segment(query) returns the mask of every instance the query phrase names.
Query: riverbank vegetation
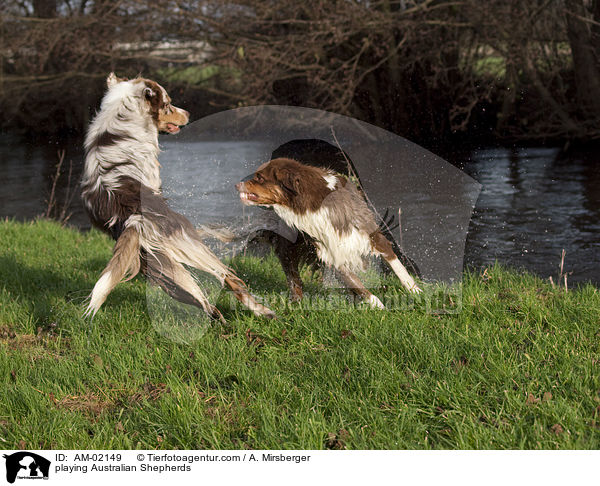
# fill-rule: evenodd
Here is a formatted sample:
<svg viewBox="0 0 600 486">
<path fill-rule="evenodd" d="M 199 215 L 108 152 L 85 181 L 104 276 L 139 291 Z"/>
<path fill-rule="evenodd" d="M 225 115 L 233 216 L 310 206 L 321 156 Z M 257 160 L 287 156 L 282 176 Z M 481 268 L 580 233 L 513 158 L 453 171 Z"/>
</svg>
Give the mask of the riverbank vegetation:
<svg viewBox="0 0 600 486">
<path fill-rule="evenodd" d="M 600 337 L 599 333 L 600 293 L 590 284 L 566 291 L 534 276 L 496 266 L 464 277 L 462 313 L 438 316 L 419 309 L 380 312 L 370 310 L 301 312 L 282 304 L 274 321 L 261 320 L 240 309 L 225 310 L 228 325 L 213 324 L 193 343 L 179 344 L 158 333 L 149 317 L 145 285 L 140 278 L 117 287 L 92 323 L 81 318 L 84 300 L 111 254 L 111 241 L 99 232 L 80 232 L 42 219 L 31 223 L 0 222 L 0 432 L 1 447 L 12 449 L 162 448 L 330 448 L 334 449 L 457 448 L 597 449 L 600 445 Z M 273 257 L 257 263 L 233 262 L 253 287 L 271 292 L 274 302 L 285 287 L 285 277 Z"/>
<path fill-rule="evenodd" d="M 309 2 L 257 0 L 216 1 L 62 0 L 24 2 L 10 0 L 2 8 L 1 26 L 3 35 L 0 100 L 3 128 L 66 134 L 81 133 L 100 100 L 106 73 L 113 69 L 126 76 L 145 75 L 164 83 L 176 100 L 199 118 L 213 111 L 250 104 L 269 103 L 309 106 L 354 116 L 431 147 L 452 139 L 484 140 L 513 139 L 544 141 L 587 141 L 600 139 L 600 2 L 596 0 L 464 0 L 379 0 L 375 1 L 313 0 Z"/>
</svg>

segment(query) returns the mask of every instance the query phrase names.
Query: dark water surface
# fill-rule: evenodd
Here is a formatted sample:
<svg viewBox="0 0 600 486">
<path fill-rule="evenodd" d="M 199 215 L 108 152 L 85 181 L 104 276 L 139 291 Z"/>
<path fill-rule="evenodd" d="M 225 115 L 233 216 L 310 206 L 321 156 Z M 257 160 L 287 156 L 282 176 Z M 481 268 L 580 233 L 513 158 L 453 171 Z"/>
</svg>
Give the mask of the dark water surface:
<svg viewBox="0 0 600 486">
<path fill-rule="evenodd" d="M 454 156 L 452 162 L 483 185 L 470 226 L 466 244 L 465 265 L 479 268 L 495 261 L 527 269 L 545 278 L 551 275 L 556 279 L 562 249 L 566 250 L 565 270 L 570 272 L 569 283 L 591 281 L 600 286 L 600 154 L 591 151 L 562 154 L 557 148 L 514 148 L 480 149 Z M 31 144 L 3 134 L 0 138 L 0 162 L 3 178 L 0 188 L 0 216 L 25 220 L 45 213 L 52 186 L 52 178 L 58 158 L 58 144 Z M 76 186 L 80 177 L 83 161 L 81 142 L 64 147 L 66 151 L 62 175 L 56 190 L 58 206 L 62 207 L 68 192 L 66 174 L 72 161 L 71 186 L 76 192 L 67 212 L 72 213 L 69 223 L 86 230 L 90 226 L 80 202 Z M 212 170 L 226 171 L 232 168 L 212 165 L 196 183 L 212 187 L 198 203 L 199 209 L 217 219 L 233 211 L 239 211 L 239 207 L 223 207 L 209 194 L 229 190 L 211 181 Z M 241 144 L 225 147 L 233 161 L 244 159 L 249 151 Z M 164 151 L 162 161 L 166 184 L 170 176 L 167 169 L 171 144 L 162 138 Z"/>
<path fill-rule="evenodd" d="M 496 261 L 531 270 L 543 277 L 553 275 L 556 281 L 562 250 L 566 250 L 565 269 L 572 274 L 568 277 L 570 282 L 592 281 L 596 284 L 600 284 L 600 155 L 591 152 L 562 154 L 558 149 L 540 148 L 497 148 L 473 151 L 464 166 L 465 171 L 483 185 L 469 229 L 466 248 L 465 263 L 478 267 Z"/>
</svg>

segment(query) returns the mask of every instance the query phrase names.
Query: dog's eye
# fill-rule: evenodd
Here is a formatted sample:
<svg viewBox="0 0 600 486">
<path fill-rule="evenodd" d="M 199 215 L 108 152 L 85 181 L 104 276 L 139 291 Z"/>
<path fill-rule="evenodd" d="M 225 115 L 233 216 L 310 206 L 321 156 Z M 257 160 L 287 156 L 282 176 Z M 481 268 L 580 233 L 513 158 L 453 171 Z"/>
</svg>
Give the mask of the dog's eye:
<svg viewBox="0 0 600 486">
<path fill-rule="evenodd" d="M 255 178 L 258 183 L 262 184 L 264 182 L 264 178 L 260 175 L 257 174 Z"/>
</svg>

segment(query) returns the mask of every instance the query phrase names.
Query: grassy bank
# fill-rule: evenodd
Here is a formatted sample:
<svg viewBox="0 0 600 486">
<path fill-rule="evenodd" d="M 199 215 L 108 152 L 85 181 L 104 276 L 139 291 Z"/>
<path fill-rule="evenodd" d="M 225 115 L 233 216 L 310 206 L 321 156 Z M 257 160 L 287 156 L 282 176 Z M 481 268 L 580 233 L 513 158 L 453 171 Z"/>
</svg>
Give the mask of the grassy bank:
<svg viewBox="0 0 600 486">
<path fill-rule="evenodd" d="M 158 334 L 148 316 L 145 287 L 141 279 L 118 286 L 92 324 L 81 318 L 83 301 L 111 254 L 111 242 L 98 232 L 81 233 L 41 220 L 33 223 L 0 222 L 0 429 L 0 448 L 383 448 L 600 448 L 600 294 L 592 285 L 565 293 L 534 277 L 497 267 L 465 277 L 462 312 L 457 315 L 432 315 L 418 309 L 402 311 L 299 312 L 281 305 L 278 321 L 263 321 L 242 310 L 225 311 L 228 326 L 213 325 L 193 344 L 178 344 Z M 260 265 L 244 263 L 255 287 L 270 281 L 276 294 L 284 288 L 284 277 L 272 259 Z"/>
</svg>

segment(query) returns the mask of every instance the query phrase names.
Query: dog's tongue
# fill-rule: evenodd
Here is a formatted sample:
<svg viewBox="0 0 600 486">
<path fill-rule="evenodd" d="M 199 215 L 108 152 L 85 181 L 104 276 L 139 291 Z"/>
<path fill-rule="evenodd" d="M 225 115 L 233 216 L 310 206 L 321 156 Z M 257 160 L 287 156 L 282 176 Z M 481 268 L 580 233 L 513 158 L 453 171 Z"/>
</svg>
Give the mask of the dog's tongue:
<svg viewBox="0 0 600 486">
<path fill-rule="evenodd" d="M 167 131 L 172 134 L 178 133 L 180 130 L 180 129 L 177 125 L 170 123 L 168 123 L 167 126 Z"/>
</svg>

